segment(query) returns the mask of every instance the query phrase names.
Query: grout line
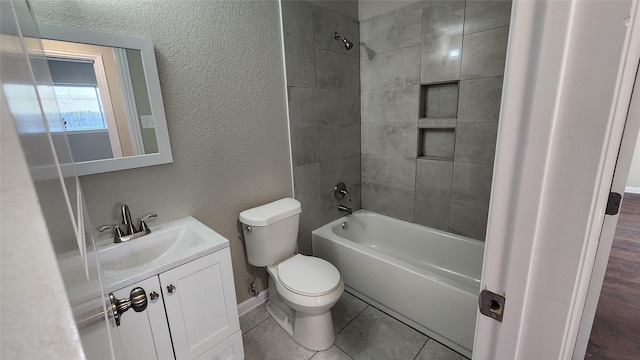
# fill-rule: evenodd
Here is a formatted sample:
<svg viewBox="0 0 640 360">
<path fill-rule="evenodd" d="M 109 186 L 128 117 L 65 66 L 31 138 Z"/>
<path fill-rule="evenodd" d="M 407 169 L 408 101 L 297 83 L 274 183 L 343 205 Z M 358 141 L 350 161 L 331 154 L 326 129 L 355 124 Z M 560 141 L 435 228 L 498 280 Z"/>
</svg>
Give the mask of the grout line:
<svg viewBox="0 0 640 360">
<path fill-rule="evenodd" d="M 339 347 L 339 346 L 334 343 L 333 346 L 334 346 L 340 350 L 346 355 L 349 357 L 347 358 L 354 360 L 355 358 L 353 357 L 343 349 Z"/>
<path fill-rule="evenodd" d="M 314 86 L 309 86 L 293 85 L 288 85 L 285 87 L 290 88 L 294 88 L 311 89 L 316 89 L 316 87 Z"/>
<path fill-rule="evenodd" d="M 243 335 L 247 334 L 260 325 L 266 321 L 270 318 L 271 318 L 271 315 L 267 313 L 268 315 L 268 317 L 263 320 L 249 329 L 245 332 L 244 331 Z"/>
<path fill-rule="evenodd" d="M 504 25 L 476 31 L 468 33 L 464 33 L 464 29 L 463 32 L 463 37 L 465 36 L 477 34 L 484 32 L 493 31 L 491 30 L 496 30 L 504 28 L 508 28 L 512 25 L 508 24 L 506 25 Z M 466 16 L 466 4 L 465 6 L 465 18 Z"/>
<path fill-rule="evenodd" d="M 422 39 L 421 37 L 421 42 L 419 43 L 414 44 L 396 48 L 391 49 L 379 52 L 373 52 L 369 54 L 368 52 L 364 57 L 361 53 L 360 58 L 360 59 L 367 58 L 372 58 L 376 56 L 374 55 L 379 55 L 389 53 L 395 51 L 397 51 L 420 46 L 422 51 Z"/>
<path fill-rule="evenodd" d="M 420 355 L 422 351 L 425 347 L 427 343 L 431 340 L 431 338 L 427 336 L 427 339 L 418 352 L 414 358 L 414 360 L 417 360 L 419 355 Z"/>
<path fill-rule="evenodd" d="M 419 79 L 417 79 L 418 82 L 414 84 L 413 83 L 403 84 L 390 84 L 394 86 L 386 86 L 378 88 L 359 89 L 362 92 L 377 91 L 395 89 L 405 87 L 413 87 L 422 85 Z"/>
<path fill-rule="evenodd" d="M 468 81 L 479 80 L 489 79 L 498 78 L 504 77 L 504 71 L 502 75 L 486 76 L 478 77 L 466 78 L 462 79 L 464 78 L 459 79 L 460 82 L 464 82 Z"/>
<path fill-rule="evenodd" d="M 314 47 L 315 50 L 319 50 L 323 52 L 323 54 L 327 52 L 333 53 L 336 54 L 348 56 L 352 58 L 360 60 L 359 59 L 362 57 L 359 55 L 355 55 L 349 54 L 342 52 L 337 51 L 326 48 L 327 49 L 316 47 Z M 355 44 L 354 42 L 354 46 L 355 48 Z"/>
<path fill-rule="evenodd" d="M 345 329 L 361 314 L 371 305 L 364 301 L 360 299 L 358 299 L 364 302 L 364 303 L 368 305 L 366 306 L 355 316 L 336 333 L 336 336 L 342 332 Z M 342 349 L 341 349 L 341 350 L 345 351 Z"/>
</svg>

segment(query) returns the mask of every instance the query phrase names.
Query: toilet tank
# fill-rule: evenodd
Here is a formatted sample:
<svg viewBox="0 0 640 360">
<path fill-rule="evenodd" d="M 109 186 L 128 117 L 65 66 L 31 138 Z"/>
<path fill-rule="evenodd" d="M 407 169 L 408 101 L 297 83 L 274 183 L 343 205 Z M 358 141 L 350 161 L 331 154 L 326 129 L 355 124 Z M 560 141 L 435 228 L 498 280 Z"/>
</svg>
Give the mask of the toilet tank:
<svg viewBox="0 0 640 360">
<path fill-rule="evenodd" d="M 248 261 L 252 266 L 262 267 L 274 264 L 288 257 L 296 252 L 299 221 L 301 210 L 300 202 L 291 198 L 286 198 L 241 212 L 239 218 L 243 228 Z"/>
</svg>

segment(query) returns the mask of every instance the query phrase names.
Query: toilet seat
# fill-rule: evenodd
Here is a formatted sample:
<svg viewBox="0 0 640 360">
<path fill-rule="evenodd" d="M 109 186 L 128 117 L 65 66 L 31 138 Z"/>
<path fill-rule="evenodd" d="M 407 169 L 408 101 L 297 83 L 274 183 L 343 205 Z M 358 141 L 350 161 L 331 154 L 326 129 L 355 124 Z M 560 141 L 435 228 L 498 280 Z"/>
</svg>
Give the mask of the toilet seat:
<svg viewBox="0 0 640 360">
<path fill-rule="evenodd" d="M 330 263 L 326 260 L 314 257 L 298 254 L 277 265 L 277 276 L 281 285 L 288 290 L 294 293 L 305 296 L 321 296 L 333 292 L 341 283 L 340 272 Z"/>
</svg>

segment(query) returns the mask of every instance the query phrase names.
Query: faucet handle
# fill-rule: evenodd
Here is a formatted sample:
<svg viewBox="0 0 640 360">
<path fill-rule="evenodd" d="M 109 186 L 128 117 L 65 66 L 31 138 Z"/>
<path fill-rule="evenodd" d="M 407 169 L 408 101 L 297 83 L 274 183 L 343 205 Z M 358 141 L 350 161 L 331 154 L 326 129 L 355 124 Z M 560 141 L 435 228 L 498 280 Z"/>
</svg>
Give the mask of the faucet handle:
<svg viewBox="0 0 640 360">
<path fill-rule="evenodd" d="M 139 231 L 145 231 L 146 233 L 150 233 L 150 230 L 146 222 L 149 218 L 156 218 L 158 215 L 155 213 L 151 213 L 143 216 L 140 220 L 140 221 Z"/>
<path fill-rule="evenodd" d="M 103 232 L 109 229 L 113 228 L 114 230 L 114 237 L 116 238 L 120 238 L 124 236 L 125 236 L 122 230 L 120 229 L 119 224 L 115 224 L 113 225 L 103 225 L 98 227 L 97 229 L 99 232 Z"/>
<path fill-rule="evenodd" d="M 342 200 L 345 196 L 345 194 L 350 202 L 351 202 L 351 198 L 344 183 L 340 182 L 334 187 L 334 197 L 338 200 Z"/>
</svg>

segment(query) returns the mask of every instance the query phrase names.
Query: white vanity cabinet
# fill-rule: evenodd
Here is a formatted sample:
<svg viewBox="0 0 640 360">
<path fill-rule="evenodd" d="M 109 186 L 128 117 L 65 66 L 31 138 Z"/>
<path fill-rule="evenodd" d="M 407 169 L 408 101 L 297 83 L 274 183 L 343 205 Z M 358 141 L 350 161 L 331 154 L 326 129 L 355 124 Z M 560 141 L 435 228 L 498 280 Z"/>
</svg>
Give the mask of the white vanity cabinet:
<svg viewBox="0 0 640 360">
<path fill-rule="evenodd" d="M 171 332 L 176 359 L 218 359 L 220 354 L 232 349 L 234 355 L 221 358 L 226 359 L 244 359 L 232 270 L 230 252 L 229 247 L 188 263 L 159 275 L 165 302 L 167 317 Z M 220 348 L 216 346 L 233 334 L 238 340 Z"/>
<path fill-rule="evenodd" d="M 132 308 L 121 315 L 121 324 L 115 328 L 119 335 L 122 343 L 123 351 L 127 360 L 144 359 L 173 360 L 174 356 L 169 329 L 166 318 L 165 309 L 161 294 L 161 289 L 158 276 L 154 276 L 120 290 L 113 292 L 116 298 L 121 299 L 130 297 L 131 290 L 137 287 L 143 288 L 148 296 L 147 308 L 141 312 L 135 312 Z M 153 292 L 159 295 L 155 300 L 150 299 Z"/>
<path fill-rule="evenodd" d="M 180 360 L 187 359 L 243 359 L 244 355 L 233 278 L 230 251 L 228 247 L 187 263 L 113 293 L 119 298 L 129 296 L 130 290 L 140 285 L 146 292 L 148 300 L 147 310 L 136 313 L 131 309 L 123 314 L 119 329 L 127 359 L 174 359 Z M 154 291 L 162 296 L 152 301 L 150 294 Z"/>
</svg>

